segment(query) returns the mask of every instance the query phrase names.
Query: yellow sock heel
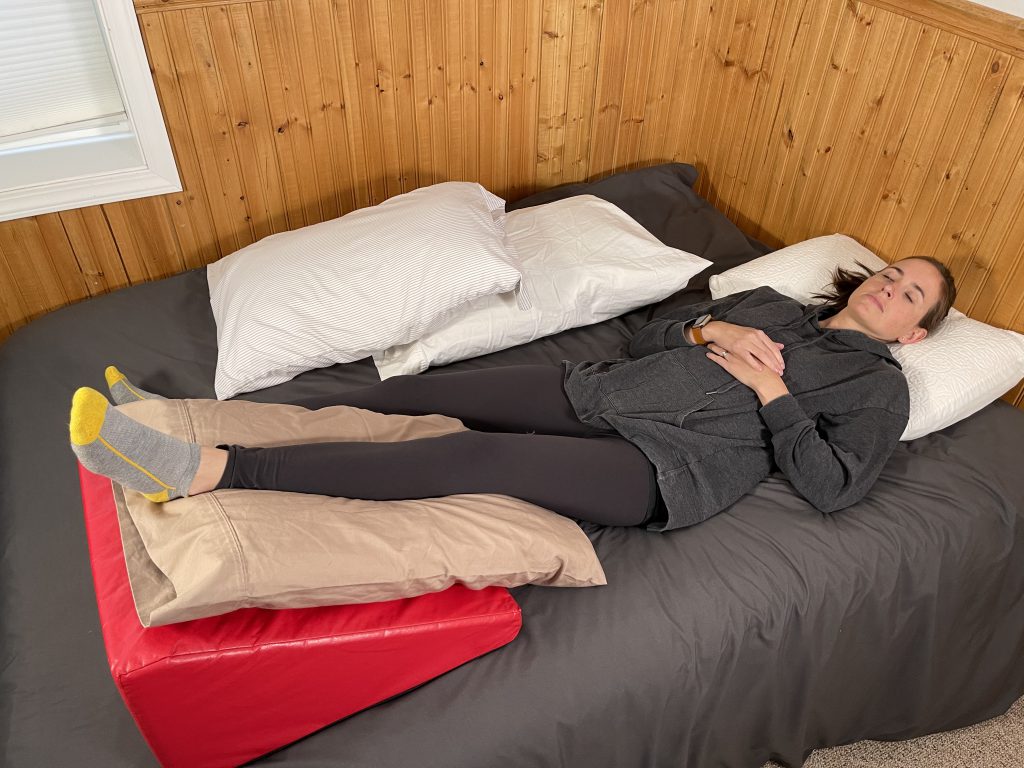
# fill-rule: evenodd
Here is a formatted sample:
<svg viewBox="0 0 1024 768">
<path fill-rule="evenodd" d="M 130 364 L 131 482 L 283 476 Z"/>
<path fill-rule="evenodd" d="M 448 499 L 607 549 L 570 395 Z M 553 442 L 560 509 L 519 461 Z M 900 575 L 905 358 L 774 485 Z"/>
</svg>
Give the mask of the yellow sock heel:
<svg viewBox="0 0 1024 768">
<path fill-rule="evenodd" d="M 104 422 L 109 404 L 106 398 L 96 390 L 86 387 L 81 387 L 74 393 L 70 421 L 70 436 L 71 442 L 77 445 L 88 445 L 98 438 Z"/>
</svg>

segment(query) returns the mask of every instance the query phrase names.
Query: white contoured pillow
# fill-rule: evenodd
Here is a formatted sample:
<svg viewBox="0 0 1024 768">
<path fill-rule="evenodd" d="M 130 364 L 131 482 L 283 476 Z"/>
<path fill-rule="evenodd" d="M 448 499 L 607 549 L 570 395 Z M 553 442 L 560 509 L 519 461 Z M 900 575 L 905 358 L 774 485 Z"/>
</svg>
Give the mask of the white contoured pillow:
<svg viewBox="0 0 1024 768">
<path fill-rule="evenodd" d="M 1024 375 L 1024 335 L 984 324 L 951 309 L 946 319 L 921 342 L 909 345 L 890 344 L 894 357 L 900 362 L 909 385 L 911 410 L 909 423 L 901 439 L 912 440 L 948 426 L 980 410 L 1016 385 Z M 762 286 L 768 286 L 805 304 L 811 302 L 811 296 L 830 285 L 835 267 L 856 268 L 857 261 L 877 271 L 888 263 L 851 238 L 839 233 L 797 243 L 710 278 L 710 287 L 713 299 Z"/>
<path fill-rule="evenodd" d="M 441 365 L 511 347 L 571 328 L 596 323 L 662 299 L 683 288 L 692 277 L 712 263 L 684 251 L 666 246 L 618 207 L 592 195 L 583 195 L 507 213 L 504 220 L 507 247 L 515 252 L 523 277 L 523 288 L 533 308 L 521 312 L 507 296 L 487 296 L 468 303 L 443 324 L 414 341 L 373 356 L 382 379 L 399 374 L 419 373 L 430 366 Z"/>
<path fill-rule="evenodd" d="M 219 400 L 284 382 L 307 370 L 357 360 L 420 337 L 462 305 L 477 298 L 510 291 L 520 283 L 520 272 L 506 251 L 499 217 L 505 203 L 474 182 L 447 182 L 409 192 L 333 220 L 269 236 L 207 266 L 212 310 L 217 324 L 218 352 L 215 387 Z"/>
</svg>

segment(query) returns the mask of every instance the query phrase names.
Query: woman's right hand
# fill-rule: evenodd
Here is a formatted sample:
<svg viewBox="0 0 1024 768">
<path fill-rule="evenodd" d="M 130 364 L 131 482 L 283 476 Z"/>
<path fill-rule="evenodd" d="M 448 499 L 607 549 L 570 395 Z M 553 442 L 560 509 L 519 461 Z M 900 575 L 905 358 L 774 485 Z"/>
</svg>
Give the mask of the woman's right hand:
<svg viewBox="0 0 1024 768">
<path fill-rule="evenodd" d="M 705 340 L 713 342 L 730 354 L 739 356 L 758 372 L 764 364 L 781 376 L 784 371 L 785 363 L 780 350 L 784 348 L 783 343 L 773 342 L 763 330 L 720 321 L 712 320 L 700 330 Z"/>
</svg>

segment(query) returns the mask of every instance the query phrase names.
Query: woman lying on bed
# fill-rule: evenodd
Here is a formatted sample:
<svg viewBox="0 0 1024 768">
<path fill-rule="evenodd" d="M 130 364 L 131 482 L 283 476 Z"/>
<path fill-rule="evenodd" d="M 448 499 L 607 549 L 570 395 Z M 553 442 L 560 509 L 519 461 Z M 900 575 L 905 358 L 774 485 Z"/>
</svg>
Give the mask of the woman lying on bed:
<svg viewBox="0 0 1024 768">
<path fill-rule="evenodd" d="M 687 307 L 644 325 L 630 341 L 628 358 L 592 362 L 515 366 L 423 376 L 397 376 L 366 388 L 297 402 L 310 409 L 341 405 L 404 415 L 442 414 L 461 419 L 470 431 L 395 443 L 316 443 L 263 448 L 198 446 L 148 428 L 117 410 L 96 390 L 81 387 L 74 395 L 70 423 L 71 445 L 83 465 L 159 502 L 224 488 L 266 489 L 375 500 L 426 498 L 465 493 L 500 493 L 527 501 L 571 517 L 609 525 L 640 525 L 660 531 L 696 524 L 726 508 L 778 467 L 800 495 L 824 513 L 851 506 L 869 490 L 909 422 L 907 382 L 886 343 L 916 344 L 944 318 L 956 295 L 947 267 L 930 257 L 904 259 L 874 274 L 839 271 L 823 304 L 805 306 L 766 287 Z M 159 396 L 137 389 L 112 366 L 106 376 L 116 403 Z"/>
</svg>

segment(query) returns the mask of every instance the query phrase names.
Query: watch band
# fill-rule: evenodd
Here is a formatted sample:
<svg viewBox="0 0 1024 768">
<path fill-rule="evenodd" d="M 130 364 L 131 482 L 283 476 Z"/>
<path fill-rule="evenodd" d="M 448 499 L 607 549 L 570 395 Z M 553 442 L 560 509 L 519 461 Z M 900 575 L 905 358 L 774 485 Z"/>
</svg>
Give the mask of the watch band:
<svg viewBox="0 0 1024 768">
<path fill-rule="evenodd" d="M 691 327 L 692 334 L 696 344 L 702 346 L 706 346 L 709 342 L 703 335 L 702 328 L 712 321 L 712 318 L 710 314 L 705 314 L 696 320 Z"/>
<path fill-rule="evenodd" d="M 706 346 L 707 342 L 704 338 L 700 326 L 694 325 L 691 329 L 694 340 L 696 344 L 702 346 Z"/>
</svg>

